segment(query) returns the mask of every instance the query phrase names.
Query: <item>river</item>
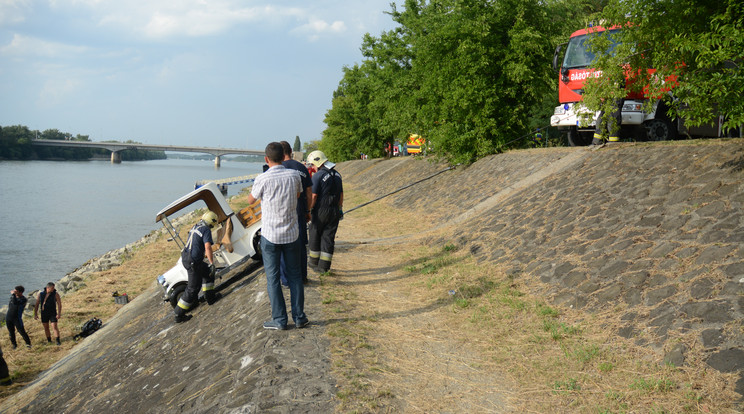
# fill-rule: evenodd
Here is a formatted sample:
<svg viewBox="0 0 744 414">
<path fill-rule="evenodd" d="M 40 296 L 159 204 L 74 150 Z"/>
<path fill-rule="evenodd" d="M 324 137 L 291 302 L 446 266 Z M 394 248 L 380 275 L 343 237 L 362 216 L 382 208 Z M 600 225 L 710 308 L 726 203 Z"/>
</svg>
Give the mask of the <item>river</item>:
<svg viewBox="0 0 744 414">
<path fill-rule="evenodd" d="M 232 162 L 223 158 L 221 167 L 217 169 L 211 161 L 169 159 L 112 164 L 108 161 L 0 161 L 0 221 L 6 235 L 0 258 L 0 297 L 18 284 L 24 285 L 27 293 L 42 288 L 47 282 L 58 280 L 90 259 L 139 239 L 161 225 L 155 222 L 156 213 L 176 199 L 193 190 L 196 181 L 206 179 L 219 179 L 258 173 L 262 171 L 262 163 Z M 228 195 L 237 194 L 244 186 L 239 184 L 228 186 Z"/>
</svg>

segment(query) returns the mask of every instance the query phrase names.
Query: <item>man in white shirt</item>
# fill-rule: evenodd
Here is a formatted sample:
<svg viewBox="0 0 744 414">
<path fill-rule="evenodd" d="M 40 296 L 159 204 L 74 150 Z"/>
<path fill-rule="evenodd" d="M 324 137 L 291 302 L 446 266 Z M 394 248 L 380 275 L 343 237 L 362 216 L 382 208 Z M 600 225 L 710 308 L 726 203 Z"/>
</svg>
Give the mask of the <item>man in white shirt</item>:
<svg viewBox="0 0 744 414">
<path fill-rule="evenodd" d="M 284 152 L 280 143 L 272 142 L 267 145 L 265 152 L 265 160 L 270 168 L 255 179 L 248 201 L 250 205 L 260 198 L 262 211 L 261 248 L 267 282 L 267 289 L 271 305 L 272 320 L 263 323 L 263 328 L 268 329 L 283 330 L 287 328 L 288 316 L 280 282 L 280 260 L 283 254 L 285 260 L 287 280 L 290 292 L 292 317 L 296 327 L 301 328 L 310 323 L 304 312 L 304 290 L 300 265 L 302 248 L 296 210 L 298 198 L 302 190 L 300 175 L 297 171 L 285 168 L 282 164 Z"/>
</svg>

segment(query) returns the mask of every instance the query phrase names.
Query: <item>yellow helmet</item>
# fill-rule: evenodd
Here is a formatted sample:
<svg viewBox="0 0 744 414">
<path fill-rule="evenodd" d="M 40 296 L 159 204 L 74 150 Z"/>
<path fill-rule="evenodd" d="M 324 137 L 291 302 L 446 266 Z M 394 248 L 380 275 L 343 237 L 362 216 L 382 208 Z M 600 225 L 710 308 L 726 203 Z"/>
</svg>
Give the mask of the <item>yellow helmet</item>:
<svg viewBox="0 0 744 414">
<path fill-rule="evenodd" d="M 217 214 L 211 211 L 207 211 L 202 217 L 201 219 L 208 225 L 210 229 L 214 228 L 218 223 L 218 219 Z"/>
<path fill-rule="evenodd" d="M 323 164 L 325 162 L 328 160 L 326 156 L 323 152 L 319 150 L 315 150 L 308 155 L 307 162 L 309 162 L 313 164 L 316 168 L 320 168 Z"/>
</svg>

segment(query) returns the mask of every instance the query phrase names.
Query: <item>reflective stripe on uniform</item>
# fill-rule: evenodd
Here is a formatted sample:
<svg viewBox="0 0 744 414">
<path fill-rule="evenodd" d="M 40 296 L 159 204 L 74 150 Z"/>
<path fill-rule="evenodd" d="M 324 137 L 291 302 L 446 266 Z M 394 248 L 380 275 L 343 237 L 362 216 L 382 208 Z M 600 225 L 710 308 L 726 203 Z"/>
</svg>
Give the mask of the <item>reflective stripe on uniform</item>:
<svg viewBox="0 0 744 414">
<path fill-rule="evenodd" d="M 179 298 L 178 305 L 181 309 L 188 310 L 190 309 L 192 304 L 183 300 L 182 298 Z"/>
<path fill-rule="evenodd" d="M 332 260 L 333 254 L 324 252 L 321 252 L 320 254 L 320 258 L 321 260 L 330 261 Z"/>
<path fill-rule="evenodd" d="M 317 251 L 309 250 L 309 257 L 312 258 L 317 258 L 321 257 L 321 252 Z"/>
<path fill-rule="evenodd" d="M 617 136 L 611 136 L 607 139 L 611 142 L 617 142 L 619 141 L 619 137 Z"/>
<path fill-rule="evenodd" d="M 594 133 L 593 138 L 595 139 L 599 139 L 599 140 L 603 139 L 602 135 L 597 133 Z"/>
<path fill-rule="evenodd" d="M 214 283 L 204 283 L 202 286 L 202 291 L 207 291 L 214 290 Z"/>
</svg>

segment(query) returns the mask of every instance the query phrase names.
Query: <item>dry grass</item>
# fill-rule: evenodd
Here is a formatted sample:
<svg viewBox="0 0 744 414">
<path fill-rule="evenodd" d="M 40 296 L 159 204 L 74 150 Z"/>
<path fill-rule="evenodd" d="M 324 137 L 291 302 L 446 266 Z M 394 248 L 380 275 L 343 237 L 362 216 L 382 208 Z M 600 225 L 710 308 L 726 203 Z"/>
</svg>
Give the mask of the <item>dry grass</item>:
<svg viewBox="0 0 744 414">
<path fill-rule="evenodd" d="M 545 288 L 526 274 L 512 274 L 508 268 L 478 262 L 468 253 L 449 243 L 431 247 L 411 236 L 405 242 L 387 243 L 382 239 L 372 244 L 353 245 L 334 256 L 334 273 L 322 277 L 325 312 L 332 323 L 329 327 L 333 353 L 333 365 L 338 381 L 339 412 L 546 412 L 585 413 L 737 413 L 734 375 L 717 372 L 703 363 L 704 356 L 693 334 L 676 339 L 688 345 L 685 367 L 664 365 L 661 353 L 622 338 L 614 332 L 625 322 L 618 320 L 616 308 L 593 313 L 548 305 L 538 294 Z M 383 201 L 364 208 L 373 210 L 364 215 L 349 214 L 340 228 L 340 240 L 352 240 L 390 234 L 391 227 L 399 230 L 418 219 L 410 212 L 396 211 Z M 352 192 L 347 199 L 362 202 L 365 198 Z M 448 395 L 448 391 L 457 390 L 457 395 Z"/>
</svg>

